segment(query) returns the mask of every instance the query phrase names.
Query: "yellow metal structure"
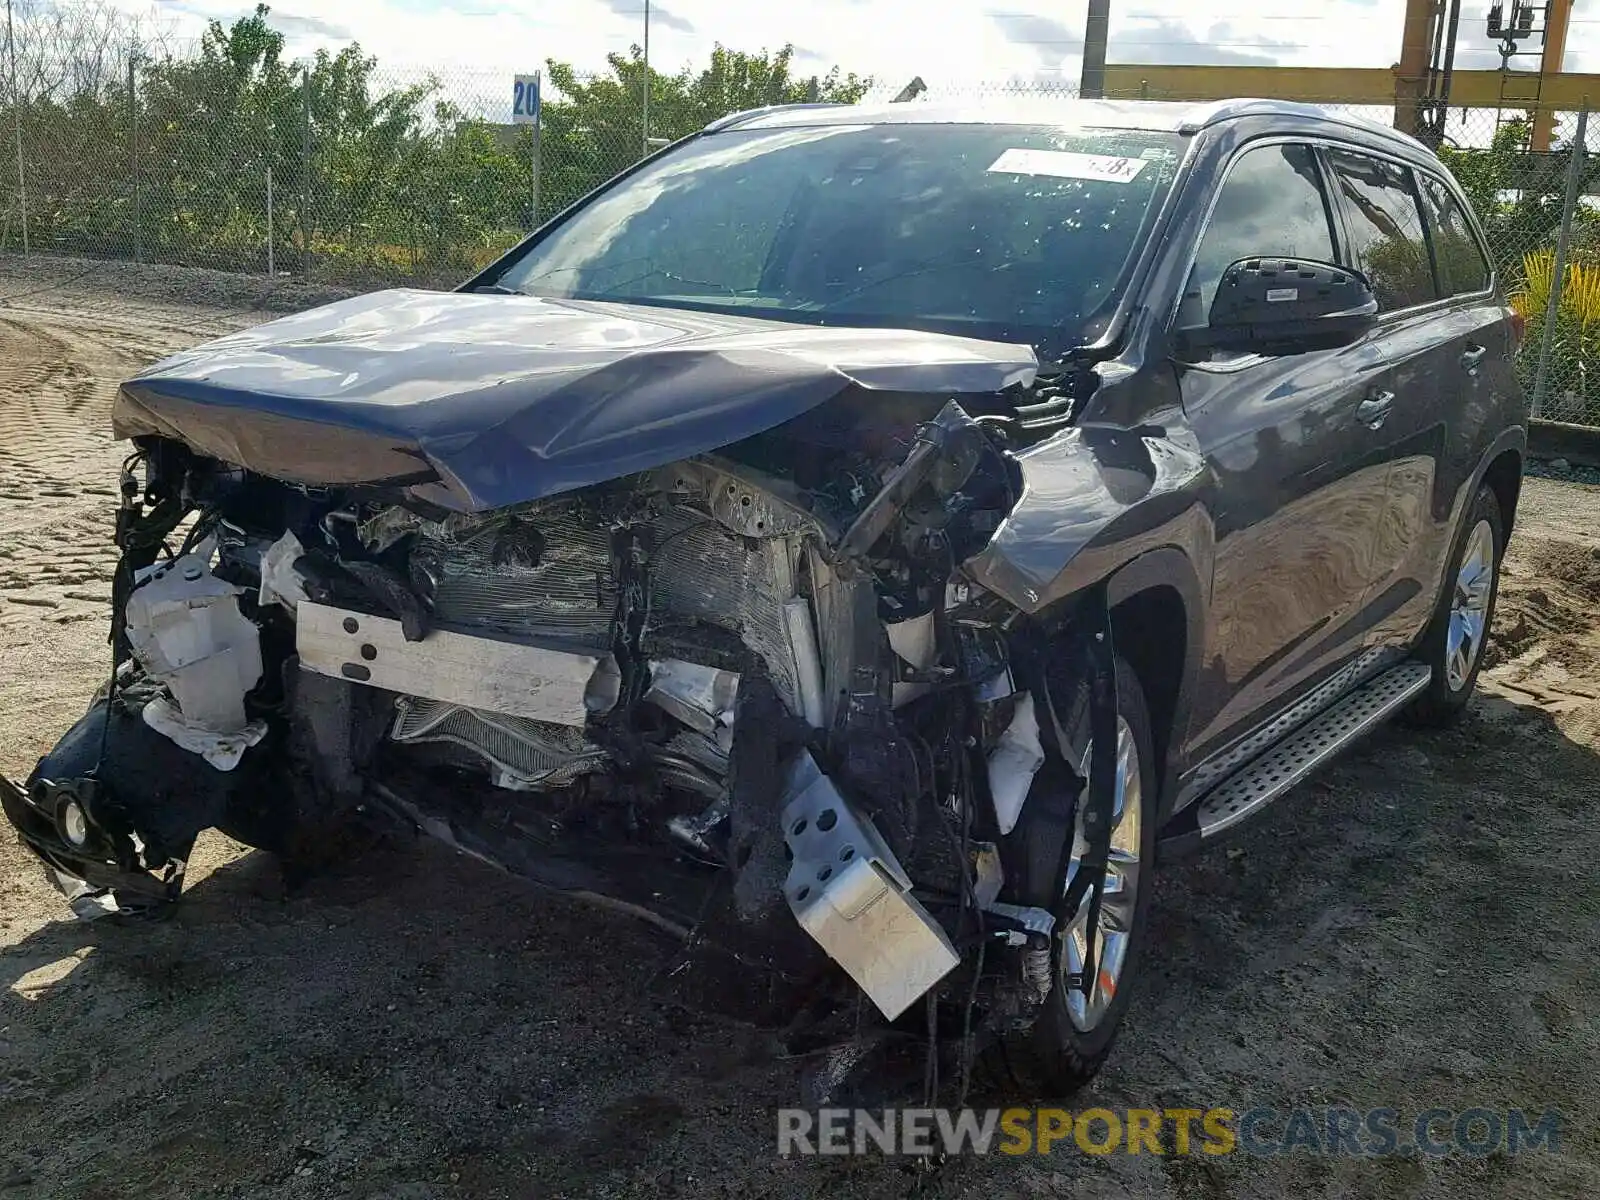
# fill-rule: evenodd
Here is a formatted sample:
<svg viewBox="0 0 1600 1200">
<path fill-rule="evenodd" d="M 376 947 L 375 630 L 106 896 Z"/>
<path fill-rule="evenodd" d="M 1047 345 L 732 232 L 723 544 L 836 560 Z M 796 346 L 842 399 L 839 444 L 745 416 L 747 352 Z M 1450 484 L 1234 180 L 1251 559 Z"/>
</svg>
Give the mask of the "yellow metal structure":
<svg viewBox="0 0 1600 1200">
<path fill-rule="evenodd" d="M 1152 99 L 1210 100 L 1252 96 L 1312 102 L 1387 106 L 1397 103 L 1397 68 L 1318 68 L 1247 66 L 1181 66 L 1107 63 L 1105 95 L 1109 98 L 1145 97 Z M 1600 100 L 1600 74 L 1562 73 L 1545 78 L 1542 105 L 1552 111 L 1573 111 L 1582 107 L 1585 99 Z M 1450 106 L 1495 108 L 1500 98 L 1500 71 L 1458 70 L 1453 73 Z"/>
<path fill-rule="evenodd" d="M 1207 66 L 1107 63 L 1104 93 L 1108 98 L 1146 97 L 1202 101 L 1253 96 L 1310 102 L 1394 106 L 1396 127 L 1415 132 L 1417 107 L 1424 90 L 1430 56 L 1429 32 L 1438 0 L 1407 0 L 1399 62 L 1391 68 L 1318 68 L 1255 66 Z M 1533 150 L 1549 149 L 1556 112 L 1578 110 L 1592 99 L 1600 102 L 1600 75 L 1561 72 L 1573 0 L 1550 0 L 1541 67 L 1543 78 L 1531 141 Z M 1451 77 L 1449 104 L 1453 108 L 1498 108 L 1502 99 L 1502 72 L 1490 70 L 1455 70 Z"/>
<path fill-rule="evenodd" d="M 1549 0 L 1546 29 L 1540 67 L 1545 89 L 1562 79 L 1562 69 L 1572 10 L 1572 0 Z M 1537 151 L 1549 151 L 1557 105 L 1543 103 L 1545 93 L 1541 91 L 1541 106 L 1536 110 L 1531 136 L 1531 148 Z M 1589 90 L 1584 96 L 1594 95 L 1600 98 L 1600 94 Z"/>
</svg>

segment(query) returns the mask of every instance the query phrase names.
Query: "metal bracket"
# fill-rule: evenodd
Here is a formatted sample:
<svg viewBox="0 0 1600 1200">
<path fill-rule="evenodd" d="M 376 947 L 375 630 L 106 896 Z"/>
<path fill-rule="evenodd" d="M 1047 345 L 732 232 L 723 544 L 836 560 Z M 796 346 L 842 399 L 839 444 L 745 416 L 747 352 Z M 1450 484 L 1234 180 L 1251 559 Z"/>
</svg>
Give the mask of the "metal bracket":
<svg viewBox="0 0 1600 1200">
<path fill-rule="evenodd" d="M 794 857 L 783 890 L 796 920 L 848 973 L 888 1019 L 896 1018 L 959 964 L 960 958 L 945 932 L 911 893 L 911 880 L 871 820 L 857 811 L 820 769 L 809 752 L 802 749 L 789 772 L 782 813 L 785 841 Z"/>
</svg>

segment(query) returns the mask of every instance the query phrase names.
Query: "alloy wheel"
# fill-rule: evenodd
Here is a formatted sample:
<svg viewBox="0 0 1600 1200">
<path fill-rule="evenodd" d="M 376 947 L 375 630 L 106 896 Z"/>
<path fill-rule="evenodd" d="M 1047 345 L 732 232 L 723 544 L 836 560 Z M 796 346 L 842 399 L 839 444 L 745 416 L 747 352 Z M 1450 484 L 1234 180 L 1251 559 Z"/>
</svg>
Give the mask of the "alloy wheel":
<svg viewBox="0 0 1600 1200">
<path fill-rule="evenodd" d="M 1087 892 L 1077 910 L 1057 934 L 1062 943 L 1058 957 L 1069 1017 L 1076 1028 L 1085 1033 L 1097 1026 L 1116 995 L 1129 949 L 1141 877 L 1142 778 L 1137 743 L 1128 721 L 1119 716 L 1117 726 L 1115 790 L 1110 843 L 1095 942 L 1096 971 L 1087 993 L 1069 985 L 1070 976 L 1082 972 L 1087 952 L 1090 897 Z M 1067 876 L 1067 886 L 1077 874 L 1088 847 L 1083 831 L 1080 804 Z M 1085 755 L 1080 773 L 1087 779 L 1089 756 Z"/>
<path fill-rule="evenodd" d="M 1445 645 L 1445 667 L 1448 685 L 1453 692 L 1465 687 L 1480 656 L 1486 638 L 1489 608 L 1495 569 L 1495 547 L 1492 527 L 1487 520 L 1481 520 L 1472 528 L 1465 545 L 1454 586 Z"/>
</svg>

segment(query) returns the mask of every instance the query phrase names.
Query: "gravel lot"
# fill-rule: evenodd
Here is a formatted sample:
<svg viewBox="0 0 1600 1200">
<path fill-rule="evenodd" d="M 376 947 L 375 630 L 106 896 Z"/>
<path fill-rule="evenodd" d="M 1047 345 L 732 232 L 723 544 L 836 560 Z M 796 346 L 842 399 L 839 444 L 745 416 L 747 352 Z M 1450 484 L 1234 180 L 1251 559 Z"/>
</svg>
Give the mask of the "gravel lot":
<svg viewBox="0 0 1600 1200">
<path fill-rule="evenodd" d="M 22 848 L 0 837 L 0 1194 L 18 1197 L 321 1197 L 722 1196 L 1425 1197 L 1600 1196 L 1600 1151 L 1590 1099 L 1600 1040 L 1600 931 L 1595 894 L 1600 788 L 1600 487 L 1543 478 L 1528 481 L 1481 698 L 1460 728 L 1441 735 L 1391 729 L 1301 788 L 1230 850 L 1171 867 L 1158 887 L 1154 968 L 1109 1068 L 1080 1106 L 1321 1106 L 1561 1109 L 1566 1118 L 1559 1151 L 1442 1159 L 1086 1157 L 964 1159 L 925 1170 L 890 1159 L 777 1160 L 774 1108 L 795 1098 L 797 1070 L 765 1036 L 661 1005 L 644 988 L 668 949 L 646 928 L 549 898 L 439 849 L 381 849 L 287 896 L 273 861 L 215 835 L 201 844 L 186 900 L 170 922 L 129 926 L 74 924 Z M 105 408 L 115 382 L 159 355 L 332 294 L 206 273 L 0 258 L 0 769 L 19 777 L 81 711 L 109 665 L 104 641 L 118 449 L 106 431 Z"/>
</svg>

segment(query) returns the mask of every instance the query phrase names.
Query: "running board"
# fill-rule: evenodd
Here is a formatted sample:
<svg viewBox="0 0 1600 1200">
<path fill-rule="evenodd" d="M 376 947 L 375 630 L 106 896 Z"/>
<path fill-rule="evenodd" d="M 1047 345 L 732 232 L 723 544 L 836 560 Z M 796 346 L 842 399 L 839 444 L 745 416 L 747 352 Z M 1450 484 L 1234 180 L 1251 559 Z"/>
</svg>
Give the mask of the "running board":
<svg viewBox="0 0 1600 1200">
<path fill-rule="evenodd" d="M 1250 818 L 1409 702 L 1429 685 L 1432 671 L 1426 664 L 1407 660 L 1365 684 L 1272 749 L 1247 764 L 1201 798 L 1194 807 L 1199 841 L 1208 842 Z"/>
</svg>

